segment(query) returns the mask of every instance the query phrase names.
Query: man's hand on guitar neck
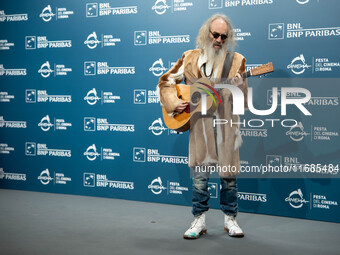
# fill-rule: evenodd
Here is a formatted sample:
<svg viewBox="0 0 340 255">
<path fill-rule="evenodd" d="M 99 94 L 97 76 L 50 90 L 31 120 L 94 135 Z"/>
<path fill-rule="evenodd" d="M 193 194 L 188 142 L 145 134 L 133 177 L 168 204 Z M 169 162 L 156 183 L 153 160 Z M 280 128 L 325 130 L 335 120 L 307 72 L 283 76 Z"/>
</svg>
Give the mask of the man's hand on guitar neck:
<svg viewBox="0 0 340 255">
<path fill-rule="evenodd" d="M 183 112 L 188 105 L 190 103 L 183 101 L 176 107 L 175 112 L 179 113 Z"/>
<path fill-rule="evenodd" d="M 239 73 L 237 73 L 235 77 L 231 80 L 231 85 L 232 85 L 236 86 L 242 90 L 245 88 L 244 80 L 243 79 Z"/>
</svg>

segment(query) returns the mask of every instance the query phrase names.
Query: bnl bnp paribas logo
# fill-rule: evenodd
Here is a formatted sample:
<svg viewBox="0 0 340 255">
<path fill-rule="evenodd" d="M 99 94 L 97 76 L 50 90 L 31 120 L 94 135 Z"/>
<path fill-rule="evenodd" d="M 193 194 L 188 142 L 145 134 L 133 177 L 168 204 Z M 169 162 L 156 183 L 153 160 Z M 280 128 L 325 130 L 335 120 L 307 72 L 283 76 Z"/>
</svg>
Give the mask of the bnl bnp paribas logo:
<svg viewBox="0 0 340 255">
<path fill-rule="evenodd" d="M 189 43 L 190 41 L 190 35 L 164 35 L 159 32 L 161 31 L 148 31 L 144 30 L 146 31 L 134 31 L 134 45 L 137 46 L 145 45 L 150 44 L 148 45 L 159 44 L 172 44 Z"/>
<path fill-rule="evenodd" d="M 100 16 L 124 15 L 133 14 L 137 14 L 138 12 L 138 8 L 137 6 L 117 7 L 112 7 L 111 8 L 110 3 L 87 3 L 86 6 L 86 17 L 89 18 L 94 18 Z"/>
</svg>

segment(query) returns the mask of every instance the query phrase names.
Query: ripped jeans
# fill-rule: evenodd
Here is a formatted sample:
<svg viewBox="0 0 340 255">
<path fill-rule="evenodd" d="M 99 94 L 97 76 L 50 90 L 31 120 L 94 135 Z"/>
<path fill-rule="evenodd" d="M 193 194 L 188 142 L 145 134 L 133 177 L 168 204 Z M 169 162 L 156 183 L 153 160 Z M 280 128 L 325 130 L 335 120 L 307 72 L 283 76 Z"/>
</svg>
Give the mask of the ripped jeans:
<svg viewBox="0 0 340 255">
<path fill-rule="evenodd" d="M 196 171 L 192 169 L 193 173 L 193 187 L 192 208 L 192 212 L 194 216 L 199 216 L 204 212 L 209 210 L 208 201 L 210 197 L 210 192 L 208 189 L 209 175 L 211 173 L 207 172 Z M 220 207 L 223 212 L 228 215 L 236 216 L 238 211 L 237 188 L 237 180 L 235 176 L 230 178 L 220 178 L 221 183 L 220 196 Z M 217 191 L 219 189 L 216 187 Z"/>
</svg>

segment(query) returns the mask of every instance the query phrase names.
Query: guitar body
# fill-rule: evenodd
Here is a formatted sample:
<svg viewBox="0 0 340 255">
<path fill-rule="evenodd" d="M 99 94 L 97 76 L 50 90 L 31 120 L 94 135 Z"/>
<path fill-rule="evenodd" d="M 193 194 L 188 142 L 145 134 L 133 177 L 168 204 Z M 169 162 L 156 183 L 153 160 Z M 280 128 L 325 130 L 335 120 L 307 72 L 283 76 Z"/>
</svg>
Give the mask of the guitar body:
<svg viewBox="0 0 340 255">
<path fill-rule="evenodd" d="M 201 115 L 202 106 L 201 93 L 201 89 L 205 87 L 205 86 L 201 84 L 211 84 L 210 80 L 206 78 L 200 78 L 196 83 L 192 85 L 188 85 L 180 84 L 176 85 L 177 92 L 177 96 L 183 100 L 190 103 L 186 109 L 181 113 L 174 116 L 169 116 L 164 107 L 162 107 L 163 115 L 164 122 L 168 128 L 175 130 L 179 132 L 184 132 L 190 129 L 190 121 L 196 121 L 197 117 Z M 214 101 L 210 96 L 206 96 L 206 104 L 207 114 L 212 114 L 216 110 L 218 105 Z"/>
</svg>

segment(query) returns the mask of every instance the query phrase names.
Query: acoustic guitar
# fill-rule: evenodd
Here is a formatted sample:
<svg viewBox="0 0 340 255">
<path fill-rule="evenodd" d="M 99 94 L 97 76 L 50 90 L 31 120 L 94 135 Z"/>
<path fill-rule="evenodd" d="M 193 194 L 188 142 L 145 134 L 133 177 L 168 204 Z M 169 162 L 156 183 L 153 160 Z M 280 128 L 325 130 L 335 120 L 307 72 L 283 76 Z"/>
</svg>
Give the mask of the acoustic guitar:
<svg viewBox="0 0 340 255">
<path fill-rule="evenodd" d="M 223 104 L 217 92 L 220 89 L 214 89 L 211 81 L 207 78 L 200 78 L 192 85 L 178 84 L 176 85 L 177 93 L 177 97 L 189 103 L 185 110 L 178 114 L 173 116 L 169 116 L 164 107 L 162 107 L 163 117 L 165 125 L 170 129 L 175 130 L 179 132 L 184 132 L 190 129 L 190 121 L 193 121 L 197 116 L 201 115 L 202 103 L 204 103 L 207 114 L 212 114 L 217 108 L 219 103 Z M 272 62 L 271 62 L 264 65 L 257 67 L 240 75 L 244 79 L 253 76 L 259 76 L 264 75 L 270 73 L 274 71 Z M 202 91 L 203 91 L 210 96 L 204 97 L 204 102 L 202 102 Z M 226 84 L 230 84 L 231 79 L 227 79 L 224 81 L 220 81 Z"/>
</svg>

